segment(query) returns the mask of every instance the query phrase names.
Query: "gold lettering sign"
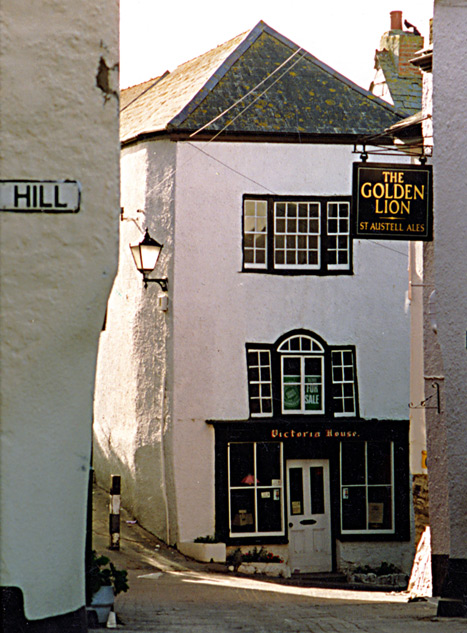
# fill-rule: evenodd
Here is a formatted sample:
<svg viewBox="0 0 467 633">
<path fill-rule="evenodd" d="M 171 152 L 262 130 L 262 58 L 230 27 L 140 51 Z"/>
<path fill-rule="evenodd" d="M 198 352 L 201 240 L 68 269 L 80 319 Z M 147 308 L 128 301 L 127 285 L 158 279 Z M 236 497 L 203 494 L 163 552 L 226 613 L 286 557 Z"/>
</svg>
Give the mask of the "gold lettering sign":
<svg viewBox="0 0 467 633">
<path fill-rule="evenodd" d="M 353 236 L 362 239 L 420 240 L 428 241 L 432 239 L 432 167 L 425 165 L 410 165 L 367 163 L 354 163 L 353 182 Z"/>
</svg>

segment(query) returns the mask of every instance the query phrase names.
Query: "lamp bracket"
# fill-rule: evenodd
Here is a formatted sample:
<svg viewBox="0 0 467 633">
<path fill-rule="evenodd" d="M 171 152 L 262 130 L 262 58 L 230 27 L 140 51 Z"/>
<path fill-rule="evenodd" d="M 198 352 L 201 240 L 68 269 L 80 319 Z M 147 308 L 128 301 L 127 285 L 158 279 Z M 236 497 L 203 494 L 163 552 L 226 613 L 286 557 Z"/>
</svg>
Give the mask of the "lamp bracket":
<svg viewBox="0 0 467 633">
<path fill-rule="evenodd" d="M 148 284 L 148 283 L 152 283 L 154 282 L 159 284 L 163 292 L 168 292 L 168 279 L 166 278 L 162 278 L 158 279 L 154 278 L 148 278 L 147 276 L 143 275 L 144 283 L 144 287 L 147 288 Z"/>
</svg>

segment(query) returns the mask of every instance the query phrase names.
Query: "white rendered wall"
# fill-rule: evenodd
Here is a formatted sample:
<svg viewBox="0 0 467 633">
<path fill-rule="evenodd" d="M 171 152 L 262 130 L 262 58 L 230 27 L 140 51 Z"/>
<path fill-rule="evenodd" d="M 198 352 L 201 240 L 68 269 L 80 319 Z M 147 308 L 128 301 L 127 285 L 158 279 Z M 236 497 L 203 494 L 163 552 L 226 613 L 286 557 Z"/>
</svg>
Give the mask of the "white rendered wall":
<svg viewBox="0 0 467 633">
<path fill-rule="evenodd" d="M 459 80 L 460 69 L 465 69 L 467 62 L 467 6 L 457 0 L 436 0 L 434 20 L 433 111 L 434 144 L 435 265 L 436 299 L 438 322 L 438 334 L 445 374 L 445 390 L 443 400 L 445 404 L 447 445 L 446 460 L 448 470 L 449 498 L 450 558 L 467 560 L 466 518 L 467 514 L 467 434 L 465 406 L 465 394 L 467 369 L 466 332 L 467 298 L 466 294 L 467 262 L 465 251 L 467 230 L 466 209 L 466 191 L 467 157 L 465 149 L 465 104 L 467 96 L 467 86 L 465 81 Z"/>
<path fill-rule="evenodd" d="M 178 144 L 176 185 L 175 260 L 172 304 L 174 353 L 174 456 L 180 541 L 185 541 L 212 532 L 214 512 L 214 466 L 213 433 L 204 421 L 208 419 L 248 419 L 247 382 L 245 352 L 245 342 L 273 342 L 281 335 L 295 328 L 310 328 L 331 344 L 356 344 L 361 417 L 368 419 L 408 419 L 409 387 L 409 319 L 405 303 L 407 284 L 407 244 L 403 242 L 354 241 L 354 276 L 288 276 L 242 273 L 242 194 L 249 193 L 351 195 L 351 163 L 359 159 L 345 146 L 265 144 L 191 144 Z"/>
<path fill-rule="evenodd" d="M 98 3 L 88 0 L 78 3 L 68 0 L 34 3 L 24 0 L 5 0 L 2 4 L 2 28 L 0 69 L 2 79 L 1 136 L 1 179 L 78 180 L 82 187 L 81 211 L 76 214 L 0 213 L 1 363 L 1 586 L 20 588 L 24 596 L 26 618 L 43 619 L 75 611 L 84 605 L 84 558 L 87 494 L 91 447 L 92 400 L 98 339 L 117 262 L 119 191 L 118 82 L 118 5 L 110 0 Z M 99 66 L 101 87 L 97 87 Z"/>
<path fill-rule="evenodd" d="M 94 466 L 99 484 L 108 489 L 111 474 L 120 474 L 122 478 L 122 502 L 148 530 L 169 542 L 175 542 L 175 536 L 171 535 L 171 525 L 175 530 L 174 502 L 170 508 L 171 490 L 171 462 L 170 439 L 172 363 L 168 360 L 172 311 L 162 312 L 157 309 L 157 297 L 162 293 L 158 284 L 150 284 L 145 290 L 141 275 L 136 268 L 128 245 L 142 241 L 144 229 L 148 228 L 151 235 L 164 245 L 155 277 L 169 277 L 169 296 L 172 286 L 171 264 L 173 248 L 172 226 L 174 217 L 173 182 L 172 174 L 175 158 L 175 144 L 168 142 L 140 143 L 123 150 L 121 163 L 122 175 L 121 204 L 123 208 L 123 220 L 120 224 L 120 246 L 119 269 L 108 304 L 106 328 L 100 338 L 94 410 Z"/>
</svg>

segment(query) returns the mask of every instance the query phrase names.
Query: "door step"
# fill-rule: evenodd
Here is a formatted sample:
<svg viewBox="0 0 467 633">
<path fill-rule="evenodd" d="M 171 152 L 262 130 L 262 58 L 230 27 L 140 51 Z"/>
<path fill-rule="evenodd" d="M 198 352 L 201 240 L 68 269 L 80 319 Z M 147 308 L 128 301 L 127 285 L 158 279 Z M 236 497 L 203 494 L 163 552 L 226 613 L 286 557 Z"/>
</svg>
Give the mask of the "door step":
<svg viewBox="0 0 467 633">
<path fill-rule="evenodd" d="M 298 573 L 294 572 L 288 582 L 301 586 L 336 588 L 344 588 L 347 583 L 347 579 L 346 575 L 338 572 L 327 572 L 305 573 Z"/>
</svg>

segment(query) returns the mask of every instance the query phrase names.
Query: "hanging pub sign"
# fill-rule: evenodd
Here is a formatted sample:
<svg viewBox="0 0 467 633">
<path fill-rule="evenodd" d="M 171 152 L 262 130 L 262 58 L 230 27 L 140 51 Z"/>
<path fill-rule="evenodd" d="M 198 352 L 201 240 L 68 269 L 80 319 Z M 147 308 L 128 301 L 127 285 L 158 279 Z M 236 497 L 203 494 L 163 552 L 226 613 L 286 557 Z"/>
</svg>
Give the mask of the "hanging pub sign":
<svg viewBox="0 0 467 633">
<path fill-rule="evenodd" d="M 406 165 L 358 162 L 353 164 L 353 234 L 355 238 L 366 239 L 380 239 L 422 241 L 431 241 L 433 224 L 432 167 L 427 165 Z"/>
</svg>

